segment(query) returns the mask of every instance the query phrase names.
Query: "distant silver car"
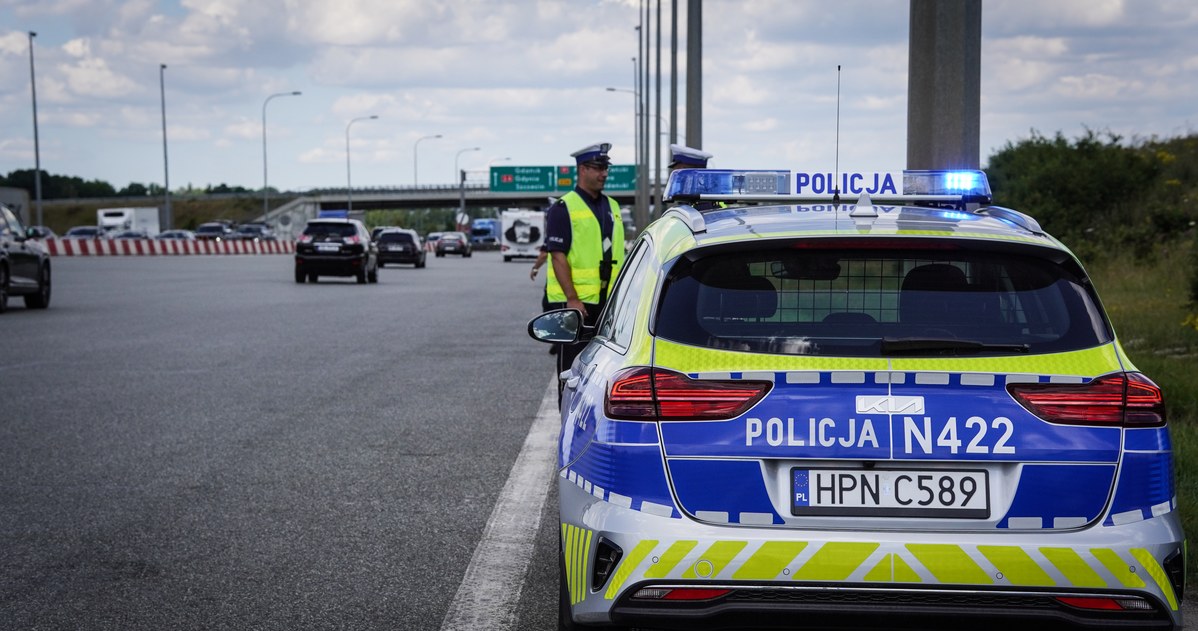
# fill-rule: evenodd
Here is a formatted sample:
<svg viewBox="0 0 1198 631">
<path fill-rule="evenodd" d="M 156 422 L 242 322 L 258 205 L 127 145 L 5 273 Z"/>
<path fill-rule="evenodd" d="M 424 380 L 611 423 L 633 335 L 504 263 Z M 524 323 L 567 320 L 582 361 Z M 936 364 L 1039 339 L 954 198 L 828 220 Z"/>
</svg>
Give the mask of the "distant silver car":
<svg viewBox="0 0 1198 631">
<path fill-rule="evenodd" d="M 102 228 L 98 226 L 77 226 L 69 229 L 62 238 L 67 239 L 80 239 L 103 240 L 108 238 L 108 233 Z"/>
<path fill-rule="evenodd" d="M 159 240 L 171 240 L 194 241 L 196 240 L 195 234 L 189 230 L 168 230 L 158 234 L 155 238 Z"/>
</svg>

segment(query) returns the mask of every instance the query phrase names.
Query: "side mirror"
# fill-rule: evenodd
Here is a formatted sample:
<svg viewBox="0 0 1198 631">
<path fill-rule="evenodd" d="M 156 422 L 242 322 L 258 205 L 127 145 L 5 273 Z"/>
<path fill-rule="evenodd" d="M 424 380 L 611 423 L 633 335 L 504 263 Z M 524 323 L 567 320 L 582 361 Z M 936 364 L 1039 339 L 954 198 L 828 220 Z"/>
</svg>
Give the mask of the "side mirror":
<svg viewBox="0 0 1198 631">
<path fill-rule="evenodd" d="M 542 342 L 570 344 L 577 342 L 583 323 L 581 312 L 575 309 L 559 309 L 547 312 L 531 320 L 528 324 L 528 333 L 532 338 Z"/>
</svg>

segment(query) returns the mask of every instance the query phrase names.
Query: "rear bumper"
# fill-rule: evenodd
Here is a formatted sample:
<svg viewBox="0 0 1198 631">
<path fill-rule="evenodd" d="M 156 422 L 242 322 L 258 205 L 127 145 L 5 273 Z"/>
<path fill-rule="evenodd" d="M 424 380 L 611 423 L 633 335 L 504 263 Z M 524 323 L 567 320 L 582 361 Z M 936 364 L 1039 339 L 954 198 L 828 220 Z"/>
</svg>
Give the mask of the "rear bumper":
<svg viewBox="0 0 1198 631">
<path fill-rule="evenodd" d="M 1058 628 L 1177 628 L 1182 624 L 1179 602 L 1164 566 L 1182 548 L 1182 532 L 1176 511 L 1131 524 L 1049 532 L 963 532 L 824 530 L 700 523 L 688 517 L 665 517 L 604 501 L 568 479 L 559 479 L 563 546 L 575 621 L 670 629 L 722 628 L 728 626 L 863 628 L 902 628 L 908 618 L 917 629 L 942 623 L 986 628 L 986 622 L 1054 625 Z M 733 590 L 711 601 L 691 602 L 650 599 L 636 595 L 644 588 L 682 585 Z M 1083 609 L 1060 602 L 1057 597 L 1119 598 L 1143 610 L 1109 611 Z M 603 562 L 596 558 L 600 541 L 617 546 L 621 557 L 605 578 L 595 575 Z"/>
<path fill-rule="evenodd" d="M 363 269 L 367 261 L 367 255 L 338 256 L 296 255 L 295 260 L 296 267 L 309 274 L 339 276 L 353 276 Z"/>
<path fill-rule="evenodd" d="M 414 252 L 380 251 L 378 255 L 379 261 L 383 263 L 403 263 L 412 264 L 419 263 L 424 257 L 424 253 L 421 251 Z"/>
<path fill-rule="evenodd" d="M 768 586 L 731 585 L 733 592 L 712 601 L 687 605 L 647 605 L 627 597 L 613 608 L 612 617 L 618 623 L 662 629 L 722 629 L 730 625 L 766 629 L 823 628 L 846 629 L 1013 629 L 1173 629 L 1175 624 L 1164 611 L 1111 613 L 1086 611 L 1063 604 L 1055 599 L 1053 593 L 954 589 L 867 589 L 834 586 L 801 588 Z"/>
</svg>

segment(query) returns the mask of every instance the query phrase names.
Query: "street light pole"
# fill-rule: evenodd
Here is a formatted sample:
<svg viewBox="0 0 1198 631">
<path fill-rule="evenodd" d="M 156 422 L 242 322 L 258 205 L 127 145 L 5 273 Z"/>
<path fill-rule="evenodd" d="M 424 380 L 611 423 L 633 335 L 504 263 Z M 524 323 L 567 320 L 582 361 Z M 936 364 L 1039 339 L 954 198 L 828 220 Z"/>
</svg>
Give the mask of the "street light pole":
<svg viewBox="0 0 1198 631">
<path fill-rule="evenodd" d="M 164 176 L 165 222 L 165 229 L 170 230 L 172 226 L 172 218 L 169 183 L 169 166 L 167 148 L 167 136 L 165 102 L 164 73 L 167 64 L 160 64 L 160 88 L 162 119 L 164 162 Z"/>
<path fill-rule="evenodd" d="M 350 120 L 346 127 L 346 148 L 347 170 L 347 211 L 352 213 L 352 186 L 350 160 L 350 129 L 354 123 L 360 121 L 378 119 L 377 114 L 365 117 L 358 117 Z"/>
<path fill-rule="evenodd" d="M 414 186 L 418 185 L 418 146 L 421 141 L 429 139 L 438 139 L 443 138 L 441 134 L 424 136 L 416 140 L 414 144 L 414 161 L 413 165 L 414 173 L 414 180 L 413 182 Z"/>
<path fill-rule="evenodd" d="M 38 125 L 34 60 L 33 38 L 37 36 L 37 32 L 28 31 L 29 41 L 30 67 L 32 104 L 35 159 L 35 202 L 37 221 L 37 225 L 44 225 L 42 202 L 42 197 L 40 159 L 40 151 L 38 131 Z"/>
<path fill-rule="evenodd" d="M 268 203 L 267 162 L 267 145 L 266 122 L 266 112 L 267 104 L 273 99 L 277 97 L 288 96 L 297 96 L 303 93 L 299 91 L 293 91 L 291 92 L 276 93 L 268 96 L 264 101 L 262 109 L 262 121 L 263 155 L 263 221 L 265 221 L 269 210 Z"/>
<path fill-rule="evenodd" d="M 662 36 L 661 21 L 661 0 L 656 1 L 656 80 L 655 92 L 656 104 L 656 124 L 654 160 L 654 178 L 656 182 L 654 197 L 654 206 L 656 214 L 660 216 L 663 211 L 663 189 L 661 179 L 662 172 L 661 129 L 662 118 L 661 113 L 661 40 Z"/>
<path fill-rule="evenodd" d="M 460 196 L 458 217 L 455 218 L 455 228 L 465 211 L 465 203 L 464 188 L 465 174 L 464 170 L 459 170 L 458 158 L 464 153 L 474 151 L 481 151 L 480 146 L 459 150 L 455 156 L 455 172 L 459 178 L 459 190 Z"/>
</svg>

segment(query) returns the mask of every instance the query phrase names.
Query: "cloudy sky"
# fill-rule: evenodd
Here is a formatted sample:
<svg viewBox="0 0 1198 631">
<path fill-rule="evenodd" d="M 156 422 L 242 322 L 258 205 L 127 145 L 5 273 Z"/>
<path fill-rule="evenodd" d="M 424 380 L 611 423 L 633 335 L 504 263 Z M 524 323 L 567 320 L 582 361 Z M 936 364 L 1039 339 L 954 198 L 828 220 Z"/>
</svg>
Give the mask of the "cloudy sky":
<svg viewBox="0 0 1198 631">
<path fill-rule="evenodd" d="M 163 63 L 171 188 L 225 183 L 256 189 L 263 183 L 262 106 L 270 94 L 299 90 L 302 96 L 271 99 L 267 111 L 269 185 L 296 191 L 345 185 L 347 125 L 357 117 L 376 115 L 349 128 L 354 186 L 452 183 L 455 163 L 481 175 L 489 165 L 563 165 L 571 152 L 594 141 L 611 141 L 616 162 L 633 162 L 633 96 L 604 88 L 632 89 L 639 0 L 0 0 L 0 174 L 34 166 L 28 30 L 34 32 L 41 166 L 47 172 L 108 181 L 119 188 L 131 182 L 160 184 L 164 178 L 159 65 Z M 840 166 L 864 171 L 901 169 L 906 157 L 908 0 L 704 0 L 703 147 L 717 155 L 711 166 L 830 170 L 834 159 L 837 65 L 843 65 Z M 1035 130 L 1075 137 L 1087 128 L 1132 137 L 1191 135 L 1198 124 L 1198 5 L 1192 0 L 987 0 L 982 9 L 981 158 Z M 663 115 L 669 119 L 669 0 L 663 0 Z M 681 32 L 679 73 L 684 77 L 685 32 Z M 444 138 L 422 141 L 415 165 L 416 139 L 438 133 Z"/>
</svg>

